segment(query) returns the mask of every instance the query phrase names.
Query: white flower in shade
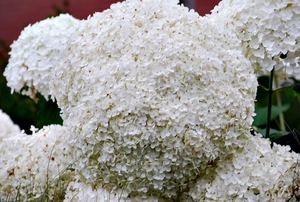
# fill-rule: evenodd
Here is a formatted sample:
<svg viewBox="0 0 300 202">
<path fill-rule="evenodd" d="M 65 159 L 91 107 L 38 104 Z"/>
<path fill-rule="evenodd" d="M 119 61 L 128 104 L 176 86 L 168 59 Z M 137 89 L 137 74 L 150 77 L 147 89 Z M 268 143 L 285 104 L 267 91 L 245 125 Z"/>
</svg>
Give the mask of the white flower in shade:
<svg viewBox="0 0 300 202">
<path fill-rule="evenodd" d="M 239 41 L 232 31 L 223 26 L 212 26 L 210 20 L 200 18 L 198 14 L 182 6 L 177 5 L 177 1 L 131 0 L 112 5 L 111 8 L 101 13 L 97 13 L 82 23 L 77 33 L 64 53 L 63 59 L 55 68 L 50 88 L 52 96 L 56 98 L 61 109 L 65 125 L 74 136 L 68 141 L 75 156 L 81 158 L 75 166 L 85 182 L 104 185 L 102 187 L 118 186 L 131 195 L 145 195 L 176 199 L 199 176 L 199 172 L 207 167 L 210 162 L 225 155 L 235 144 L 235 140 L 251 127 L 257 83 L 253 69 L 239 48 Z"/>
<path fill-rule="evenodd" d="M 2 139 L 12 136 L 16 135 L 14 134 L 19 134 L 21 132 L 19 126 L 14 124 L 8 115 L 5 113 L 0 109 L 0 141 L 2 141 Z"/>
<path fill-rule="evenodd" d="M 70 156 L 66 155 L 65 138 L 68 130 L 65 127 L 57 125 L 51 125 L 53 126 L 48 126 L 31 135 L 27 135 L 23 133 L 18 134 L 9 138 L 4 139 L 0 141 L 0 162 L 1 166 L 0 173 L 0 200 L 14 199 L 18 196 L 23 202 L 33 198 L 37 198 L 47 190 L 48 190 L 51 197 L 52 191 L 56 189 L 58 185 L 56 183 L 59 178 L 64 176 L 66 181 L 69 179 L 65 177 L 70 173 L 67 169 L 73 161 Z"/>
<path fill-rule="evenodd" d="M 276 65 L 275 69 L 279 69 L 283 68 L 289 75 L 294 76 L 299 79 L 300 77 L 300 42 L 300 1 L 296 0 L 288 1 L 268 0 L 264 1 L 256 0 L 222 0 L 213 10 L 209 18 L 215 21 L 216 25 L 222 23 L 233 29 L 241 40 L 245 55 L 249 58 L 254 67 L 258 70 L 259 73 L 265 73 L 271 70 Z"/>
<path fill-rule="evenodd" d="M 237 140 L 241 146 L 241 148 L 236 148 L 225 158 L 213 163 L 211 168 L 206 170 L 205 176 L 199 176 L 199 180 L 194 188 L 190 190 L 190 194 L 195 201 L 225 201 L 229 200 L 238 201 L 286 201 L 292 194 L 293 188 L 298 182 L 300 172 L 298 163 L 299 159 L 299 154 L 289 152 L 290 148 L 286 146 L 275 145 L 271 149 L 269 140 L 262 138 L 260 134 L 253 136 L 249 135 L 238 140 Z"/>
<path fill-rule="evenodd" d="M 5 69 L 4 75 L 7 80 L 7 85 L 17 92 L 22 91 L 22 93 L 30 96 L 34 98 L 37 90 L 39 92 L 47 99 L 49 94 L 49 76 L 51 71 L 56 65 L 57 61 L 61 58 L 61 54 L 65 49 L 67 44 L 80 21 L 67 14 L 62 14 L 59 16 L 44 20 L 32 25 L 27 26 L 21 33 L 19 37 L 11 46 L 10 56 L 8 65 Z"/>
<path fill-rule="evenodd" d="M 107 189 L 100 187 L 94 187 L 94 189 L 91 185 L 78 181 L 79 180 L 75 180 L 70 182 L 66 190 L 66 193 L 64 202 L 78 202 L 85 201 L 89 202 L 91 201 L 112 202 L 164 202 L 164 200 L 163 199 L 159 199 L 151 196 L 146 198 L 140 197 L 139 196 L 133 197 L 128 196 L 128 194 L 121 189 L 108 191 Z"/>
</svg>

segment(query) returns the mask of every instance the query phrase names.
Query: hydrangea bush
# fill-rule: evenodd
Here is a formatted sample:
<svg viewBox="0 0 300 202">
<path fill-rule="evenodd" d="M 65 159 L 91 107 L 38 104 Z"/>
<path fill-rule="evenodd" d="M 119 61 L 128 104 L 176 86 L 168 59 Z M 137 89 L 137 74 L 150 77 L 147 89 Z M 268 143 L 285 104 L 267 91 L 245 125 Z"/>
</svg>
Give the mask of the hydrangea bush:
<svg viewBox="0 0 300 202">
<path fill-rule="evenodd" d="M 250 133 L 242 139 L 237 139 L 241 147 L 234 150 L 229 154 L 222 161 L 218 161 L 215 165 L 207 169 L 205 175 L 198 180 L 194 187 L 189 192 L 195 201 L 235 201 L 239 202 L 248 201 L 285 201 L 290 198 L 294 189 L 296 184 L 299 183 L 299 167 L 298 162 L 299 154 L 289 152 L 291 147 L 274 144 L 273 148 L 270 147 L 270 140 L 262 138 L 260 134 L 253 136 Z"/>
<path fill-rule="evenodd" d="M 70 182 L 69 185 L 66 190 L 66 194 L 64 202 L 87 201 L 93 201 L 110 202 L 114 201 L 121 202 L 158 202 L 158 201 L 162 202 L 163 200 L 153 197 L 146 197 L 148 198 L 138 196 L 134 197 L 128 198 L 128 193 L 121 189 L 118 189 L 113 191 L 109 191 L 106 189 L 99 186 L 95 188 L 94 189 L 91 185 L 81 182 L 78 178 L 78 176 L 76 176 L 73 181 Z"/>
<path fill-rule="evenodd" d="M 70 173 L 66 170 L 72 163 L 73 159 L 68 155 L 66 150 L 65 139 L 67 136 L 67 130 L 65 127 L 58 125 L 50 125 L 36 132 L 34 127 L 32 135 L 26 135 L 23 131 L 13 134 L 9 137 L 2 139 L 0 143 L 0 160 L 1 164 L 0 177 L 0 199 L 5 201 L 7 198 L 12 199 L 19 195 L 20 199 L 24 201 L 34 198 L 39 198 L 47 188 L 47 190 L 56 189 L 53 187 L 58 185 L 54 182 L 64 175 L 66 176 Z"/>
<path fill-rule="evenodd" d="M 159 1 L 155 3 L 151 1 L 129 1 L 112 6 L 110 10 L 95 14 L 82 24 L 63 56 L 60 64 L 55 68 L 52 80 L 51 92 L 62 109 L 64 122 L 72 131 L 75 136 L 69 141 L 76 156 L 82 156 L 77 168 L 86 181 L 93 183 L 102 183 L 108 186 L 121 185 L 126 191 L 138 194 L 147 194 L 176 198 L 180 190 L 186 189 L 191 181 L 197 178 L 199 171 L 206 168 L 207 163 L 227 153 L 234 139 L 248 131 L 252 122 L 253 105 L 257 84 L 253 69 L 236 44 L 238 44 L 237 38 L 232 33 L 220 28 L 210 26 L 209 21 L 201 20 L 197 13 L 189 12 L 187 8 L 177 5 L 177 1 Z M 231 50 L 230 52 L 222 47 L 226 44 Z M 227 38 L 222 37 L 227 32 Z"/>
<path fill-rule="evenodd" d="M 223 201 L 231 199 L 239 201 L 283 201 L 291 196 L 298 171 L 297 166 L 298 154 L 288 152 L 289 148 L 276 145 L 272 148 L 269 141 L 264 139 L 258 134 L 254 137 L 249 132 L 253 119 L 257 80 L 252 59 L 246 50 L 245 41 L 236 27 L 228 24 L 233 18 L 233 7 L 226 8 L 226 0 L 209 16 L 201 17 L 195 12 L 177 4 L 176 0 L 167 1 L 161 0 L 129 0 L 113 5 L 103 13 L 97 13 L 82 21 L 77 20 L 68 15 L 64 15 L 46 20 L 25 28 L 18 40 L 13 43 L 9 64 L 4 73 L 8 80 L 8 85 L 14 90 L 19 91 L 26 86 L 32 90 L 26 91 L 33 99 L 37 89 L 46 97 L 51 96 L 62 110 L 63 126 L 48 126 L 30 136 L 16 132 L 12 137 L 1 139 L 1 162 L 6 163 L 1 175 L 0 188 L 4 196 L 10 194 L 14 195 L 20 187 L 23 198 L 38 197 L 39 191 L 46 188 L 48 179 L 56 180 L 58 175 L 72 163 L 72 178 L 67 171 L 70 183 L 66 191 L 65 201 L 88 201 L 92 200 L 109 201 Z M 248 27 L 249 19 L 235 24 L 255 35 Z M 258 2 L 242 7 L 246 10 Z M 31 183 L 35 183 L 32 190 L 27 189 Z M 226 12 L 232 13 L 228 18 L 224 17 Z M 286 52 L 273 50 L 279 55 Z M 233 1 L 232 5 L 239 5 L 239 1 Z M 241 9 L 235 13 L 243 13 Z"/>
<path fill-rule="evenodd" d="M 19 126 L 15 125 L 12 121 L 8 115 L 1 110 L 0 111 L 0 141 L 2 141 L 2 139 L 10 137 L 10 136 L 21 132 Z"/>
<path fill-rule="evenodd" d="M 50 75 L 51 69 L 55 67 L 57 62 L 61 58 L 62 50 L 63 52 L 71 36 L 75 31 L 80 21 L 67 14 L 63 14 L 58 17 L 44 20 L 28 26 L 22 31 L 19 37 L 11 46 L 12 52 L 11 50 L 9 62 L 5 70 L 4 75 L 7 79 L 7 85 L 11 87 L 14 90 L 29 96 L 34 99 L 37 92 L 41 93 L 48 100 L 49 91 Z"/>
<path fill-rule="evenodd" d="M 222 0 L 212 11 L 211 16 L 207 16 L 217 24 L 224 23 L 229 28 L 234 29 L 241 42 L 241 46 L 243 49 L 244 53 L 254 66 L 258 73 L 265 73 L 270 71 L 275 67 L 276 70 L 284 69 L 287 74 L 293 76 L 297 79 L 300 79 L 300 24 L 300 1 L 294 0 L 290 1 L 282 0 L 268 0 L 263 2 L 259 0 Z"/>
</svg>

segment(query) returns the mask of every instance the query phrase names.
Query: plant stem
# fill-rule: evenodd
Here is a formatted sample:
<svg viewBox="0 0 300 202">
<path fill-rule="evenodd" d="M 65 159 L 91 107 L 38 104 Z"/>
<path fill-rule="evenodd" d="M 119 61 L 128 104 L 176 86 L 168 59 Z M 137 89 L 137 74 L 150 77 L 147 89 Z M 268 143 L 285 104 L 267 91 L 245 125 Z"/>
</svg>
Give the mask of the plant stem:
<svg viewBox="0 0 300 202">
<path fill-rule="evenodd" d="M 274 68 L 273 68 L 270 74 L 269 83 L 268 100 L 267 118 L 266 130 L 266 134 L 265 137 L 268 138 L 269 138 L 270 133 L 271 117 L 272 102 L 273 88 L 272 90 L 273 86 L 273 82 Z"/>
<path fill-rule="evenodd" d="M 279 127 L 281 131 L 286 131 L 285 122 L 284 116 L 283 112 L 280 112 L 279 117 Z M 276 91 L 276 93 L 274 89 L 273 93 L 274 91 L 276 97 L 277 105 L 278 107 L 282 106 L 281 98 L 280 93 L 279 91 Z M 278 77 L 276 74 L 277 73 L 274 73 L 275 83 L 275 87 L 278 89 L 279 84 Z"/>
<path fill-rule="evenodd" d="M 287 85 L 287 86 L 280 87 L 272 90 L 274 91 L 272 92 L 275 92 L 283 90 L 287 88 L 291 87 L 291 85 Z M 262 85 L 260 83 L 259 86 L 260 87 L 264 90 L 268 92 L 270 90 L 268 89 Z"/>
<path fill-rule="evenodd" d="M 275 92 L 283 90 L 292 86 L 293 85 L 289 85 L 281 87 L 280 87 L 273 90 L 273 92 Z"/>
<path fill-rule="evenodd" d="M 268 89 L 262 85 L 260 83 L 259 86 L 260 87 L 264 90 L 268 92 L 270 90 Z"/>
</svg>

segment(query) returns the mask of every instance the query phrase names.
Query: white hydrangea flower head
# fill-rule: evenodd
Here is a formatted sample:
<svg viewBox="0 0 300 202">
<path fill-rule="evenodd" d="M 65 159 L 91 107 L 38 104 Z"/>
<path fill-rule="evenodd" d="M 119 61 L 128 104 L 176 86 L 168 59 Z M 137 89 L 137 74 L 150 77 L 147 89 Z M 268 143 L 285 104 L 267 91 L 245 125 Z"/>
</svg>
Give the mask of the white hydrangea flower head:
<svg viewBox="0 0 300 202">
<path fill-rule="evenodd" d="M 200 18 L 198 14 L 182 6 L 177 5 L 178 1 L 150 0 L 129 0 L 111 6 L 111 8 L 101 13 L 97 13 L 82 23 L 77 34 L 70 43 L 59 65 L 55 68 L 52 80 L 51 93 L 57 100 L 63 114 L 64 123 L 74 135 L 69 143 L 74 149 L 76 157 L 80 156 L 82 160 L 75 165 L 86 183 L 101 184 L 105 187 L 117 185 L 131 195 L 149 195 L 168 198 L 176 198 L 181 190 L 185 190 L 198 176 L 200 170 L 206 168 L 208 163 L 225 154 L 235 143 L 235 139 L 251 127 L 257 83 L 253 69 L 238 47 L 239 41 L 233 32 L 221 26 L 212 26 L 209 20 Z"/>
<path fill-rule="evenodd" d="M 9 116 L 0 109 L 0 141 L 2 141 L 2 139 L 10 137 L 15 135 L 21 133 L 19 126 L 13 123 Z"/>
<path fill-rule="evenodd" d="M 57 61 L 61 58 L 61 54 L 65 49 L 67 44 L 80 21 L 67 14 L 62 14 L 56 17 L 49 18 L 28 26 L 22 31 L 19 37 L 11 46 L 10 56 L 8 65 L 5 69 L 4 74 L 7 80 L 7 85 L 17 92 L 23 91 L 21 92 L 34 98 L 37 90 L 39 92 L 47 99 L 49 95 L 49 85 L 50 73 L 56 65 Z"/>
<path fill-rule="evenodd" d="M 250 133 L 249 136 L 239 140 L 242 148 L 234 150 L 228 157 L 220 161 L 210 169 L 206 170 L 206 176 L 202 178 L 200 177 L 195 187 L 189 191 L 195 201 L 231 201 L 231 200 L 239 202 L 246 201 L 285 201 L 290 198 L 293 192 L 293 189 L 299 179 L 300 170 L 299 161 L 298 163 L 300 155 L 290 151 L 290 147 L 275 144 L 271 149 L 269 140 L 262 138 L 260 134 L 252 137 Z"/>
<path fill-rule="evenodd" d="M 144 198 L 136 196 L 137 197 L 130 197 L 127 193 L 120 189 L 118 190 L 114 190 L 108 191 L 107 189 L 100 187 L 93 188 L 91 185 L 81 182 L 77 179 L 75 180 L 70 182 L 66 190 L 66 193 L 64 202 L 72 202 L 91 201 L 112 202 L 164 202 L 164 200 L 153 197 L 149 196 L 151 197 Z"/>
<path fill-rule="evenodd" d="M 12 137 L 4 139 L 0 142 L 0 161 L 1 165 L 0 174 L 0 199 L 5 201 L 9 198 L 12 199 L 18 196 L 23 202 L 33 198 L 38 198 L 46 189 L 50 190 L 57 185 L 54 183 L 62 176 L 66 176 L 70 173 L 65 169 L 69 167 L 73 160 L 67 155 L 65 143 L 65 138 L 68 130 L 65 127 L 57 125 L 53 125 L 45 127 L 32 135 L 28 135 L 21 133 Z"/>
<path fill-rule="evenodd" d="M 268 0 L 264 1 L 256 0 L 222 0 L 213 10 L 211 15 L 209 17 L 219 24 L 223 22 L 229 27 L 235 30 L 242 43 L 245 55 L 249 58 L 254 67 L 257 69 L 258 73 L 265 73 L 271 71 L 276 63 L 275 69 L 284 68 L 289 75 L 299 77 L 300 67 L 300 1 L 296 0 L 289 1 L 287 0 Z"/>
</svg>

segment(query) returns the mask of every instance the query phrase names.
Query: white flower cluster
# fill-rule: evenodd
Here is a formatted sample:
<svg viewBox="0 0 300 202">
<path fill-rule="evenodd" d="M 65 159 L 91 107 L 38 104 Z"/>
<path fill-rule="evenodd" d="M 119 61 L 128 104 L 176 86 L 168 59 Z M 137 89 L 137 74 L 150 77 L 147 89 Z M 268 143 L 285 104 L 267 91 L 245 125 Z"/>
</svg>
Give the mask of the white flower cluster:
<svg viewBox="0 0 300 202">
<path fill-rule="evenodd" d="M 65 201 L 165 201 L 225 201 L 231 199 L 253 201 L 284 200 L 292 191 L 294 178 L 299 171 L 295 170 L 298 155 L 288 152 L 288 148 L 275 145 L 271 150 L 269 142 L 259 136 L 253 137 L 248 133 L 252 120 L 257 83 L 255 74 L 250 62 L 241 46 L 245 41 L 237 33 L 237 29 L 228 29 L 228 24 L 215 22 L 223 14 L 216 9 L 211 16 L 202 18 L 196 13 L 178 5 L 176 0 L 129 0 L 113 5 L 106 11 L 95 14 L 84 21 L 77 21 L 65 15 L 43 21 L 27 28 L 12 46 L 11 58 L 5 72 L 9 85 L 16 90 L 21 90 L 24 85 L 39 91 L 46 97 L 50 95 L 56 99 L 62 111 L 64 126 L 49 126 L 30 136 L 20 133 L 9 138 L 0 139 L 0 161 L 3 166 L 0 172 L 0 196 L 15 195 L 19 190 L 25 201 L 30 195 L 37 199 L 48 185 L 49 180 L 57 180 L 69 165 L 74 162 L 75 177 L 66 190 Z M 247 7 L 237 8 L 237 13 L 241 13 Z M 66 23 L 59 23 L 59 18 L 68 19 Z M 29 60 L 28 52 L 36 56 Z M 244 21 L 245 27 L 251 16 Z M 33 97 L 35 92 L 26 91 Z M 232 21 L 235 25 L 242 21 Z M 227 18 L 234 19 L 232 14 Z M 66 24 L 70 29 L 66 31 Z"/>
<path fill-rule="evenodd" d="M 110 9 L 101 13 L 97 13 L 81 24 L 76 36 L 74 36 L 61 62 L 55 69 L 51 85 L 51 92 L 61 108 L 65 126 L 71 129 L 73 135 L 69 145 L 74 146 L 75 156 L 82 156 L 76 167 L 86 181 L 97 184 L 101 183 L 107 186 L 120 186 L 129 193 L 169 197 L 176 197 L 181 190 L 186 189 L 191 181 L 197 178 L 199 169 L 205 169 L 208 162 L 220 157 L 235 144 L 233 140 L 250 129 L 257 83 L 254 72 L 249 62 L 236 45 L 238 41 L 234 34 L 221 27 L 212 27 L 209 21 L 201 20 L 198 14 L 178 5 L 176 1 L 131 0 L 113 5 Z"/>
<path fill-rule="evenodd" d="M 219 5 L 213 9 L 212 14 L 209 18 L 214 19 L 217 24 L 224 23 L 229 27 L 235 30 L 242 43 L 245 54 L 250 60 L 253 65 L 260 72 L 265 73 L 272 70 L 275 65 L 275 69 L 283 69 L 290 75 L 300 79 L 300 1 L 296 0 L 268 0 L 264 1 L 258 0 L 222 0 Z"/>
<path fill-rule="evenodd" d="M 49 76 L 51 69 L 55 67 L 61 55 L 80 21 L 67 14 L 61 14 L 60 16 L 44 20 L 33 25 L 27 26 L 21 33 L 18 39 L 11 45 L 11 49 L 9 63 L 5 70 L 4 75 L 7 79 L 7 85 L 17 92 L 22 91 L 22 93 L 30 96 L 34 98 L 37 91 L 40 92 L 47 100 L 49 93 Z"/>
<path fill-rule="evenodd" d="M 205 176 L 199 177 L 195 187 L 189 191 L 195 201 L 235 201 L 239 202 L 246 201 L 250 202 L 263 201 L 285 201 L 290 198 L 293 193 L 293 190 L 296 184 L 299 183 L 299 155 L 290 151 L 288 146 L 275 145 L 271 149 L 269 140 L 262 138 L 260 134 L 253 136 L 249 133 L 247 136 L 237 140 L 240 143 L 241 147 L 234 150 L 225 158 L 219 161 L 210 168 L 206 170 Z"/>
<path fill-rule="evenodd" d="M 7 138 L 14 135 L 19 133 L 21 132 L 19 126 L 14 124 L 8 115 L 5 113 L 0 109 L 0 141 L 2 141 L 2 139 Z"/>
<path fill-rule="evenodd" d="M 24 202 L 29 196 L 32 198 L 37 198 L 46 190 L 51 190 L 52 186 L 58 186 L 54 183 L 58 178 L 68 174 L 67 168 L 72 163 L 72 159 L 67 153 L 65 149 L 64 141 L 67 134 L 67 130 L 65 127 L 57 125 L 51 125 L 42 129 L 35 133 L 35 132 L 31 135 L 27 135 L 23 133 L 16 134 L 8 138 L 6 138 L 0 141 L 0 162 L 1 166 L 0 173 L 0 200 L 7 201 L 8 197 L 11 200 L 18 196 Z"/>
<path fill-rule="evenodd" d="M 151 197 L 143 198 L 138 196 L 129 198 L 128 194 L 121 189 L 108 191 L 107 189 L 100 187 L 93 188 L 91 185 L 81 182 L 76 179 L 76 180 L 70 182 L 68 188 L 67 186 L 64 202 L 80 202 L 85 201 L 90 202 L 94 201 L 105 202 L 165 202 L 161 199 L 155 198 L 156 197 Z"/>
</svg>

